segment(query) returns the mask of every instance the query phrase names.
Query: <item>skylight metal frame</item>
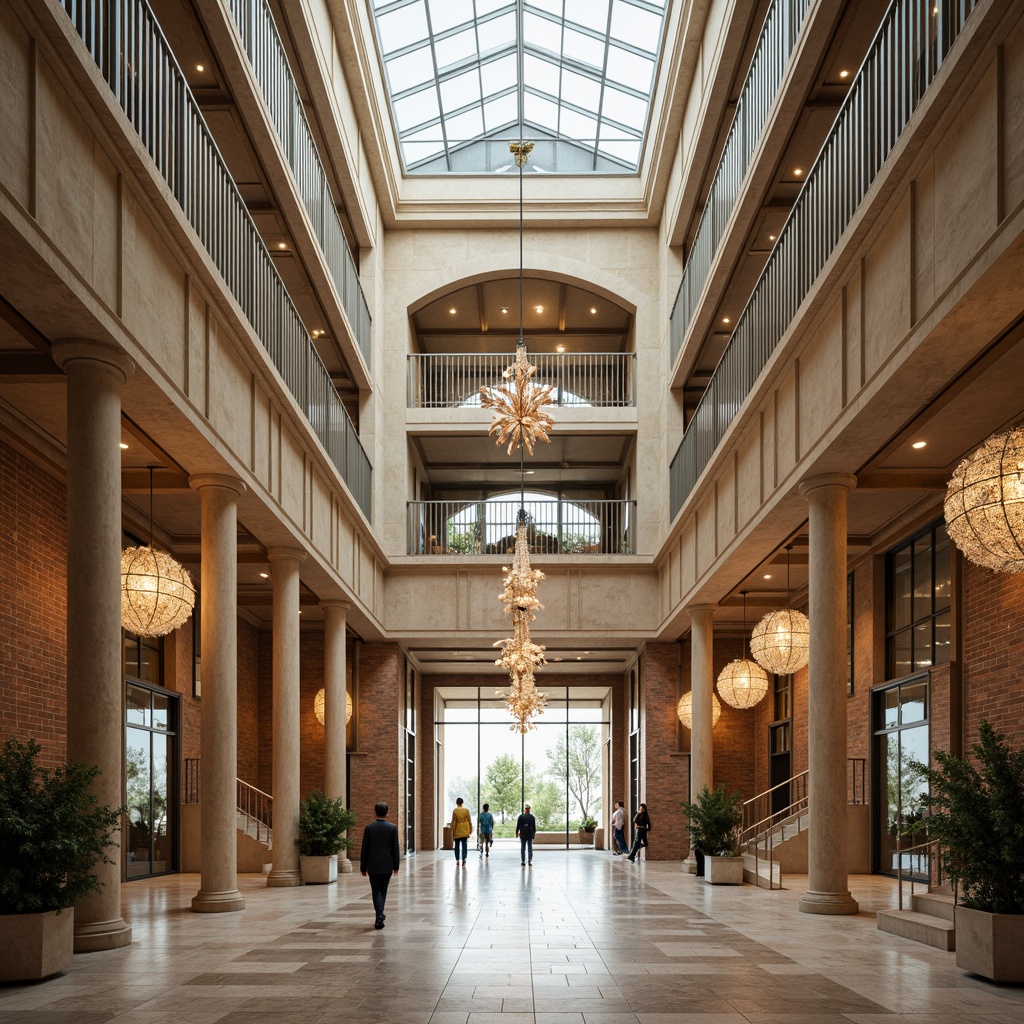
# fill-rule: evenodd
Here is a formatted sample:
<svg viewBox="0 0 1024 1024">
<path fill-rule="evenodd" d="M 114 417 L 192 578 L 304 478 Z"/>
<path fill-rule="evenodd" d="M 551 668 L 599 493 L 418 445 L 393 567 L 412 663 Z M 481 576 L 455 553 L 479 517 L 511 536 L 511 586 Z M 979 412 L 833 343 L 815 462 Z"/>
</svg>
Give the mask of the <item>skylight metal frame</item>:
<svg viewBox="0 0 1024 1024">
<path fill-rule="evenodd" d="M 407 174 L 498 173 L 513 170 L 506 143 L 521 136 L 538 144 L 529 171 L 570 174 L 635 174 L 639 168 L 670 0 L 369 0 L 403 166 Z M 594 9 L 602 17 L 579 21 Z"/>
</svg>

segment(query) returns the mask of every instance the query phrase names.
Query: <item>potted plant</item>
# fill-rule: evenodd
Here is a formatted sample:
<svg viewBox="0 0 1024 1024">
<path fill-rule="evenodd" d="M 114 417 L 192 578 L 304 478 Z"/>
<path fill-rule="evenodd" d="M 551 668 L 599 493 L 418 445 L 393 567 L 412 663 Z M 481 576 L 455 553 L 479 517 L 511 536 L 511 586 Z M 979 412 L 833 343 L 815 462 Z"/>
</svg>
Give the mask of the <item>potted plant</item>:
<svg viewBox="0 0 1024 1024">
<path fill-rule="evenodd" d="M 691 848 L 700 850 L 704 857 L 706 880 L 712 884 L 743 884 L 743 861 L 737 850 L 737 832 L 742 820 L 739 804 L 742 793 L 728 793 L 725 785 L 721 784 L 711 792 L 706 785 L 693 802 L 682 802 L 682 808 L 688 819 L 687 827 Z"/>
<path fill-rule="evenodd" d="M 590 835 L 594 834 L 597 827 L 597 823 L 596 819 L 588 814 L 585 814 L 579 827 L 579 831 Z"/>
<path fill-rule="evenodd" d="M 1024 982 L 1024 847 L 1024 750 L 1014 751 L 985 719 L 979 725 L 979 742 L 972 747 L 973 759 L 938 750 L 933 753 L 933 767 L 917 763 L 912 764 L 929 782 L 930 792 L 921 801 L 929 814 L 925 823 L 929 836 L 939 842 L 943 867 L 955 893 L 956 965 L 998 982 Z"/>
<path fill-rule="evenodd" d="M 302 878 L 305 884 L 322 884 L 336 881 L 338 874 L 338 853 L 350 847 L 350 840 L 345 834 L 355 823 L 355 814 L 345 808 L 340 797 L 332 801 L 322 790 L 314 790 L 301 802 L 297 843 L 299 847 Z"/>
<path fill-rule="evenodd" d="M 74 913 L 63 913 L 103 886 L 91 872 L 98 863 L 111 863 L 106 850 L 113 844 L 122 811 L 99 805 L 89 788 L 99 773 L 98 768 L 72 763 L 52 769 L 41 768 L 37 762 L 41 747 L 31 738 L 25 745 L 12 738 L 4 743 L 0 756 L 0 948 L 6 952 L 0 959 L 0 982 L 36 980 L 66 969 L 72 962 Z"/>
</svg>

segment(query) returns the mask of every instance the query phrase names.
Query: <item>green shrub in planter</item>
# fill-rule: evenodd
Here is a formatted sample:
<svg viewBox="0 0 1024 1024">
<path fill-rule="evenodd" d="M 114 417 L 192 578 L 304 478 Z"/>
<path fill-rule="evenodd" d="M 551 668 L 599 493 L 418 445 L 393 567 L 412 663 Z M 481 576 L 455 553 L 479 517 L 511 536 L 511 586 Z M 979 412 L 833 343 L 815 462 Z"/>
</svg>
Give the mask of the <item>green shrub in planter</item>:
<svg viewBox="0 0 1024 1024">
<path fill-rule="evenodd" d="M 944 869 L 961 904 L 969 908 L 999 914 L 1024 914 L 1024 751 L 1013 751 L 986 720 L 980 721 L 979 742 L 972 747 L 974 760 L 952 753 L 936 750 L 933 754 L 935 768 L 915 762 L 911 765 L 929 782 L 930 793 L 921 799 L 930 816 L 922 823 L 931 838 L 939 841 Z"/>
<path fill-rule="evenodd" d="M 706 785 L 694 802 L 680 802 L 688 820 L 687 825 L 691 848 L 698 848 L 707 857 L 736 855 L 737 831 L 742 821 L 742 816 L 739 806 L 742 796 L 741 792 L 728 793 L 725 785 L 721 784 L 711 792 Z"/>
<path fill-rule="evenodd" d="M 119 828 L 121 811 L 99 806 L 97 797 L 88 790 L 99 773 L 98 768 L 72 763 L 49 770 L 38 766 L 39 745 L 31 738 L 25 745 L 12 738 L 6 741 L 0 753 L 0 915 L 61 911 L 82 901 L 88 894 L 101 891 L 102 885 L 91 872 L 98 863 L 112 863 L 106 852 Z"/>
<path fill-rule="evenodd" d="M 357 816 L 351 811 L 346 809 L 341 798 L 332 801 L 322 790 L 313 790 L 301 804 L 297 843 L 302 856 L 331 857 L 350 847 L 351 841 L 344 833 L 353 827 Z"/>
</svg>

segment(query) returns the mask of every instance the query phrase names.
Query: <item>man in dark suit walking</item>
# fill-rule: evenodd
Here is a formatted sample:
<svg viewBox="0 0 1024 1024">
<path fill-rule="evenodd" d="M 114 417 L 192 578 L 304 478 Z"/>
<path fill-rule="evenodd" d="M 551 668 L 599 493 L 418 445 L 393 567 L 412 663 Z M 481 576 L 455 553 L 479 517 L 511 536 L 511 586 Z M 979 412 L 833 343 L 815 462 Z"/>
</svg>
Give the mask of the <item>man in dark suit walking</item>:
<svg viewBox="0 0 1024 1024">
<path fill-rule="evenodd" d="M 360 864 L 361 875 L 369 877 L 375 916 L 375 929 L 384 929 L 384 910 L 391 874 L 398 875 L 400 856 L 397 826 L 385 820 L 390 809 L 386 802 L 378 802 L 375 806 L 376 820 L 364 827 Z"/>
<path fill-rule="evenodd" d="M 524 866 L 528 864 L 532 866 L 533 842 L 536 832 L 536 818 L 531 812 L 531 806 L 526 803 L 523 813 L 519 815 L 516 824 L 516 836 L 520 838 L 521 844 L 521 860 Z"/>
</svg>

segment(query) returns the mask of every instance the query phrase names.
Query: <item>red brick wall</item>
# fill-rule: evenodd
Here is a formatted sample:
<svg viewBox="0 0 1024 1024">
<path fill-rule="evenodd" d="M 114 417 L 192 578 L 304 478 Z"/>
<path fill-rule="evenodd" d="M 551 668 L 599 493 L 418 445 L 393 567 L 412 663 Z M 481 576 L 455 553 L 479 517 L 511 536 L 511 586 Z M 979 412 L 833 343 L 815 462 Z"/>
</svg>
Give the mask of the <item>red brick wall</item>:
<svg viewBox="0 0 1024 1024">
<path fill-rule="evenodd" d="M 239 619 L 237 627 L 237 773 L 239 778 L 255 786 L 259 777 L 259 663 L 260 633 L 256 627 Z"/>
<path fill-rule="evenodd" d="M 66 755 L 66 489 L 63 483 L 52 479 L 14 449 L 0 442 L 0 588 L 0 737 L 35 738 L 42 748 L 41 764 L 52 767 L 64 762 Z"/>
</svg>

